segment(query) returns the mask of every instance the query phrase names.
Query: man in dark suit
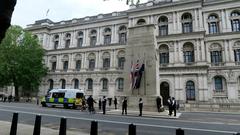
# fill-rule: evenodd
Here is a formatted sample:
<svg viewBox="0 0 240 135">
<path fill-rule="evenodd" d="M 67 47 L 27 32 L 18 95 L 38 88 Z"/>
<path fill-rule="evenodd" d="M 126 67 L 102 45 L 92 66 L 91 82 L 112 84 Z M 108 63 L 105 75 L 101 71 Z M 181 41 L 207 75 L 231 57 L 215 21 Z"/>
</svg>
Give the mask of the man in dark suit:
<svg viewBox="0 0 240 135">
<path fill-rule="evenodd" d="M 107 100 L 105 96 L 103 96 L 102 106 L 103 112 L 103 114 L 106 114 L 106 104 Z"/>
<path fill-rule="evenodd" d="M 158 96 L 156 100 L 156 101 L 158 112 L 160 112 L 161 104 L 161 98 Z"/>
<path fill-rule="evenodd" d="M 174 116 L 176 116 L 176 109 L 177 105 L 176 101 L 174 97 L 172 97 L 172 111 L 174 111 Z"/>
</svg>

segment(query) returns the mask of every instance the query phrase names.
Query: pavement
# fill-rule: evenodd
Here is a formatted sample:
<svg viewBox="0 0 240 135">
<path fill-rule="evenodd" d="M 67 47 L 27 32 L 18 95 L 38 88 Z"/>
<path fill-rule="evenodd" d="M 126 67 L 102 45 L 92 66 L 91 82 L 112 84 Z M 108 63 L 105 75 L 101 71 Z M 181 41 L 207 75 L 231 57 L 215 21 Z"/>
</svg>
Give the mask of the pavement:
<svg viewBox="0 0 240 135">
<path fill-rule="evenodd" d="M 177 115 L 176 117 L 168 115 L 168 111 L 161 112 L 159 113 L 157 112 L 143 111 L 143 115 L 141 117 L 159 118 L 177 119 L 178 118 L 181 116 L 181 113 L 177 113 Z M 34 129 L 33 125 L 29 125 L 18 123 L 17 134 L 18 135 L 32 135 L 33 133 L 33 129 Z M 0 134 L 3 135 L 8 135 L 10 134 L 11 122 L 1 121 L 0 122 Z M 59 129 L 57 128 L 54 129 L 45 127 L 41 127 L 41 135 L 55 135 L 59 134 Z M 113 109 L 111 110 L 109 110 L 105 113 L 108 115 L 121 115 L 121 110 L 117 109 L 118 110 Z M 68 135 L 89 135 L 89 133 L 81 133 L 78 131 L 72 131 L 68 129 L 67 132 Z M 140 117 L 138 116 L 139 112 L 138 111 L 128 110 L 128 116 L 133 116 Z M 101 114 L 103 112 L 99 111 L 97 113 Z"/>
</svg>

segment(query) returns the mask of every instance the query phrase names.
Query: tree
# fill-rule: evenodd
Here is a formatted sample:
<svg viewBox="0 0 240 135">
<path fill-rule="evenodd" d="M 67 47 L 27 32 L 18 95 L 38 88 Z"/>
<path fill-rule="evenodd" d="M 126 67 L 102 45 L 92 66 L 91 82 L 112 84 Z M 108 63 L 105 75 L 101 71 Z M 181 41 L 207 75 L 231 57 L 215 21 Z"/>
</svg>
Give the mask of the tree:
<svg viewBox="0 0 240 135">
<path fill-rule="evenodd" d="M 19 88 L 21 88 L 23 92 L 28 93 L 35 92 L 33 91 L 37 92 L 42 79 L 47 73 L 47 69 L 46 66 L 44 66 L 43 62 L 44 50 L 39 43 L 39 41 L 33 35 L 28 32 L 23 30 L 21 27 L 17 26 L 11 26 L 7 32 L 5 37 L 2 42 L 0 46 L 0 86 L 6 86 L 13 85 L 15 88 L 15 95 L 17 100 L 19 96 Z"/>
</svg>

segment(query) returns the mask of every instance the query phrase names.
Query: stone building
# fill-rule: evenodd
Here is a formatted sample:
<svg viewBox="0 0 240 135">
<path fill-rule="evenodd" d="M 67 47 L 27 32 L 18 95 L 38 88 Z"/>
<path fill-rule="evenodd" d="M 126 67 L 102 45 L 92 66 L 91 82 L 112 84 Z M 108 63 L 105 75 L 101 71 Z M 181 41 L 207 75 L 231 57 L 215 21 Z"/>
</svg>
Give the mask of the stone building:
<svg viewBox="0 0 240 135">
<path fill-rule="evenodd" d="M 40 90 L 40 95 L 44 95 L 49 89 L 56 88 L 83 88 L 87 95 L 93 95 L 94 99 L 104 95 L 110 98 L 117 96 L 145 95 L 154 97 L 161 95 L 164 105 L 169 96 L 173 96 L 186 108 L 203 107 L 207 108 L 210 106 L 214 109 L 235 107 L 240 101 L 240 0 L 151 0 L 146 3 L 135 5 L 131 5 L 130 9 L 122 12 L 116 12 L 58 22 L 53 22 L 49 19 L 39 20 L 25 28 L 38 37 L 41 43 L 46 50 L 45 63 L 49 69 L 49 73 L 43 80 Z M 145 55 L 149 55 L 152 63 L 146 61 L 146 70 L 150 67 L 155 70 L 153 76 L 146 76 L 142 82 L 142 87 L 147 87 L 153 84 L 153 92 L 149 93 L 147 89 L 137 94 L 128 89 L 129 85 L 128 73 L 130 73 L 131 65 L 129 61 L 138 59 L 145 60 Z M 149 44 L 152 49 L 141 54 L 138 50 L 146 44 Z M 135 55 L 132 60 L 130 55 Z M 132 47 L 130 52 L 128 47 Z M 138 38 L 134 39 L 137 34 Z"/>
</svg>

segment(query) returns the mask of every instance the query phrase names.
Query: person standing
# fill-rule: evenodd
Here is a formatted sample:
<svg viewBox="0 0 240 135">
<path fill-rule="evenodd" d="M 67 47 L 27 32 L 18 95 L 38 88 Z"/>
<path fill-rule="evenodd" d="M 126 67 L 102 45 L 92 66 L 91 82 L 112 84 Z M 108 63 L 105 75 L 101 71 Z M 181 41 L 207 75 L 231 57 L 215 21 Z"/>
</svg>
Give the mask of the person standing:
<svg viewBox="0 0 240 135">
<path fill-rule="evenodd" d="M 101 110 L 102 106 L 102 102 L 101 97 L 98 102 L 99 110 Z"/>
<path fill-rule="evenodd" d="M 142 98 L 140 98 L 139 101 L 139 109 L 140 113 L 139 116 L 142 116 L 142 112 L 143 104 Z"/>
<path fill-rule="evenodd" d="M 171 117 L 172 113 L 172 101 L 171 97 L 169 97 L 168 102 L 169 114 Z"/>
<path fill-rule="evenodd" d="M 160 112 L 161 106 L 161 98 L 158 96 L 156 100 L 156 101 L 158 112 Z"/>
<path fill-rule="evenodd" d="M 177 106 L 175 98 L 173 96 L 172 98 L 172 111 L 174 111 L 174 116 L 176 116 L 176 104 Z"/>
<path fill-rule="evenodd" d="M 127 97 L 124 97 L 124 100 L 122 102 L 122 116 L 124 113 L 124 111 L 126 116 L 127 114 Z"/>
<path fill-rule="evenodd" d="M 105 96 L 103 96 L 102 106 L 103 112 L 103 114 L 106 114 L 106 104 L 107 100 Z"/>
<path fill-rule="evenodd" d="M 118 98 L 114 97 L 114 101 L 115 109 L 117 109 L 117 99 Z"/>
<path fill-rule="evenodd" d="M 87 100 L 88 107 L 89 113 L 92 113 L 94 111 L 93 107 L 94 101 L 91 95 L 90 95 Z"/>
</svg>

